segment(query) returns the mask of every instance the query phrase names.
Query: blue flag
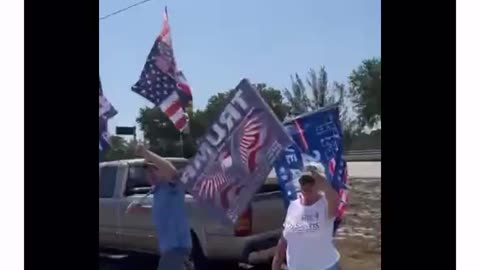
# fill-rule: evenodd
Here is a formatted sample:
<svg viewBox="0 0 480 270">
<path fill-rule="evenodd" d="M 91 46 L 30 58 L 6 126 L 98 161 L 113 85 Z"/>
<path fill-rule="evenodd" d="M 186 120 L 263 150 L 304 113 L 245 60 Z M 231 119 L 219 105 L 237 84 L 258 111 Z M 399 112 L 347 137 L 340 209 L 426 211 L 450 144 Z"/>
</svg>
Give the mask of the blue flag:
<svg viewBox="0 0 480 270">
<path fill-rule="evenodd" d="M 297 198 L 299 174 L 303 168 L 303 163 L 307 162 L 319 162 L 324 166 L 327 179 L 333 188 L 339 193 L 341 200 L 337 217 L 341 217 L 344 213 L 346 202 L 346 197 L 347 165 L 342 156 L 343 150 L 341 124 L 339 118 L 339 111 L 338 106 L 331 106 L 317 111 L 301 115 L 283 124 L 295 142 L 296 143 L 285 150 L 275 164 L 275 169 L 286 204 Z"/>
<path fill-rule="evenodd" d="M 197 154 L 185 168 L 180 179 L 199 203 L 203 205 L 221 220 L 234 223 L 243 212 L 256 192 L 263 184 L 278 157 L 285 148 L 293 143 L 290 137 L 286 132 L 282 125 L 258 93 L 247 80 L 243 79 L 235 90 L 235 94 L 218 118 L 209 129 L 199 145 Z"/>
<path fill-rule="evenodd" d="M 280 156 L 280 157 L 275 163 L 275 170 L 280 189 L 283 195 L 285 204 L 288 208 L 289 202 L 297 199 L 297 194 L 299 190 L 299 185 L 298 180 L 301 174 L 304 167 L 304 164 L 301 151 L 297 144 L 293 144 L 285 149 Z"/>
</svg>

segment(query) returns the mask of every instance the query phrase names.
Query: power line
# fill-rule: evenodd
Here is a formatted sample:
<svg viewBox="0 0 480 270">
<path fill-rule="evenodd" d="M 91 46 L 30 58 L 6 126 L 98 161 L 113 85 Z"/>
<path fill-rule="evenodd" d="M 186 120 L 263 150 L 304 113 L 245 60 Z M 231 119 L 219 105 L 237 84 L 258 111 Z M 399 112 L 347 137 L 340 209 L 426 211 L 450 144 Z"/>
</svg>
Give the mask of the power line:
<svg viewBox="0 0 480 270">
<path fill-rule="evenodd" d="M 125 8 L 121 9 L 111 13 L 99 18 L 100 21 L 106 19 L 110 17 L 118 14 L 136 6 L 138 6 L 153 0 L 143 0 Z"/>
</svg>

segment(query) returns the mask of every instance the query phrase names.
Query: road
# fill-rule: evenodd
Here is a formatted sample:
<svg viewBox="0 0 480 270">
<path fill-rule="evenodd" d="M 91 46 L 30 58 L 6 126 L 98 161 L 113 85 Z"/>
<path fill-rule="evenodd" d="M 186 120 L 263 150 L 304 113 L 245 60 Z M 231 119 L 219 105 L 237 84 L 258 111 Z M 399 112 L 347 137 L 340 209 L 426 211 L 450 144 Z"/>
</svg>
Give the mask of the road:
<svg viewBox="0 0 480 270">
<path fill-rule="evenodd" d="M 381 178 L 381 162 L 348 162 L 348 168 L 349 176 L 353 178 Z"/>
<path fill-rule="evenodd" d="M 99 270 L 157 270 L 157 265 L 158 261 L 157 257 L 153 256 L 145 255 L 131 256 L 129 257 L 125 255 L 121 255 L 117 256 L 99 256 Z M 266 270 L 271 268 L 269 267 L 251 266 L 242 264 L 236 269 L 217 269 L 220 270 Z M 210 270 L 216 270 L 215 268 Z"/>
<path fill-rule="evenodd" d="M 115 256 L 107 256 L 103 255 L 99 257 L 99 270 L 156 270 L 157 262 L 157 258 L 153 256 L 130 256 L 130 257 L 121 255 Z M 361 182 L 365 180 L 369 183 L 368 179 L 375 179 L 379 183 L 378 179 L 381 179 L 381 162 L 348 162 L 349 177 L 357 179 Z M 270 268 L 255 267 L 244 265 L 240 265 L 238 270 L 242 270 L 246 269 L 253 270 L 265 270 Z M 351 269 L 347 265 L 346 270 Z M 358 253 L 358 250 L 354 251 Z M 235 268 L 230 270 L 236 270 Z"/>
</svg>

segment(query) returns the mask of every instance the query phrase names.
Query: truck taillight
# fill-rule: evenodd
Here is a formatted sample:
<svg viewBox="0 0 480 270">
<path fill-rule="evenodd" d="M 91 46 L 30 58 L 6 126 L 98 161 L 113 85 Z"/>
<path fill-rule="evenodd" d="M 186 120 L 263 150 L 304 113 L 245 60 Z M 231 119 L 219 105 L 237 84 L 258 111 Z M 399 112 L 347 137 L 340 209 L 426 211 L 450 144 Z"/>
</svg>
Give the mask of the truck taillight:
<svg viewBox="0 0 480 270">
<path fill-rule="evenodd" d="M 252 231 L 252 211 L 251 207 L 248 207 L 245 211 L 238 219 L 235 226 L 235 236 L 240 236 L 238 237 L 246 236 L 250 235 Z"/>
</svg>

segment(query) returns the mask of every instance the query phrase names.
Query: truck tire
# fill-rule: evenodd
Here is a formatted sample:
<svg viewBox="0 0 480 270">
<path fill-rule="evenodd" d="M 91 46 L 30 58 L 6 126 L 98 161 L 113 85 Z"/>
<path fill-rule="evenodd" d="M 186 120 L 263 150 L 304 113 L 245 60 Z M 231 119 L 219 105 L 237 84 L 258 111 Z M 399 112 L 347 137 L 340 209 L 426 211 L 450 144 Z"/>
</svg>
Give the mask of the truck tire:
<svg viewBox="0 0 480 270">
<path fill-rule="evenodd" d="M 192 251 L 188 262 L 186 262 L 186 266 L 187 270 L 217 270 L 231 269 L 233 270 L 238 269 L 238 262 L 229 262 L 210 260 L 204 255 L 201 245 L 197 237 L 193 231 L 192 233 Z"/>
</svg>

